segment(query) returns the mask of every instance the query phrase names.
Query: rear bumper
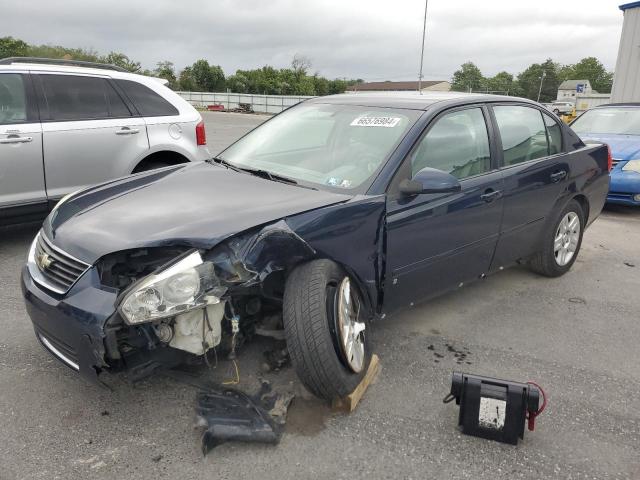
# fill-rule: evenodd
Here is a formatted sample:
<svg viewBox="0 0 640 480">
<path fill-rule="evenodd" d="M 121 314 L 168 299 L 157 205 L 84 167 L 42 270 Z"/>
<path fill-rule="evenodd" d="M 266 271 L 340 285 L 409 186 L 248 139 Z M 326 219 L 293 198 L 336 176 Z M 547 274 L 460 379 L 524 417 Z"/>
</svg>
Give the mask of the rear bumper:
<svg viewBox="0 0 640 480">
<path fill-rule="evenodd" d="M 114 313 L 115 295 L 87 286 L 88 278 L 81 278 L 65 298 L 59 299 L 35 284 L 26 267 L 22 270 L 21 286 L 27 312 L 33 324 L 36 336 L 41 345 L 53 356 L 66 366 L 79 373 L 81 377 L 93 383 L 99 383 L 98 374 L 109 365 L 105 362 L 104 326 Z"/>
</svg>

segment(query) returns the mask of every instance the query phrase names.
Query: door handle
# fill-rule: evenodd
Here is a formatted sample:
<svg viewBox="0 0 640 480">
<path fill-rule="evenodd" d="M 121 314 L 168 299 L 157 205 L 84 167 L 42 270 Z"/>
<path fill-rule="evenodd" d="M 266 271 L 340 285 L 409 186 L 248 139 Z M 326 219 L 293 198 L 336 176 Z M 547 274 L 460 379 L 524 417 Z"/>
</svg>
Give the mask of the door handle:
<svg viewBox="0 0 640 480">
<path fill-rule="evenodd" d="M 140 131 L 139 129 L 126 127 L 122 127 L 121 129 L 116 131 L 116 135 L 131 135 L 139 133 Z"/>
<path fill-rule="evenodd" d="M 10 144 L 23 143 L 27 143 L 32 142 L 33 138 L 34 137 L 22 137 L 17 136 L 13 137 L 9 137 L 4 139 L 0 139 L 0 144 Z"/>
<path fill-rule="evenodd" d="M 567 176 L 567 172 L 563 170 L 562 170 L 555 172 L 550 175 L 550 178 L 553 183 L 558 182 L 562 180 Z"/>
<path fill-rule="evenodd" d="M 489 189 L 487 189 L 484 194 L 480 195 L 480 198 L 484 201 L 488 203 L 489 203 L 501 197 L 502 195 L 501 191 L 497 190 Z"/>
</svg>

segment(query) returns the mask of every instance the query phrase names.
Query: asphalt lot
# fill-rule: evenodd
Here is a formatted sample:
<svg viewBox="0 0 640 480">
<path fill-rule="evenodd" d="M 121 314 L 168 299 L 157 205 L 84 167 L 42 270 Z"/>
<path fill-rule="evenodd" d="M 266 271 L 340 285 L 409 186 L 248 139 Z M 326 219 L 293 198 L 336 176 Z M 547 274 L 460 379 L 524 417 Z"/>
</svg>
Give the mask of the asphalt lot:
<svg viewBox="0 0 640 480">
<path fill-rule="evenodd" d="M 194 427 L 194 390 L 165 377 L 155 377 L 133 386 L 120 377 L 109 379 L 113 392 L 86 384 L 47 354 L 37 343 L 20 296 L 19 273 L 37 225 L 0 230 L 0 428 L 0 479 L 169 478 L 225 479 L 342 478 L 550 478 L 567 479 L 640 478 L 640 263 L 640 210 L 617 208 L 606 210 L 585 235 L 580 255 L 571 272 L 559 279 L 541 278 L 521 267 L 511 269 L 376 324 L 372 334 L 383 369 L 354 414 L 334 414 L 302 392 L 291 369 L 266 375 L 276 386 L 297 391 L 283 439 L 278 446 L 224 444 L 203 458 L 199 448 L 199 433 Z M 545 387 L 550 398 L 548 409 L 538 420 L 535 432 L 526 432 L 524 441 L 515 447 L 462 435 L 456 430 L 458 407 L 441 402 L 449 388 L 452 369 L 522 381 L 535 380 Z M 266 117 L 206 113 L 208 144 L 221 147 Z M 241 384 L 252 389 L 260 375 L 259 363 L 267 342 L 248 345 L 240 356 Z M 222 363 L 212 375 L 217 379 L 228 378 L 228 365 Z M 469 351 L 466 360 L 460 364 L 455 351 Z"/>
</svg>

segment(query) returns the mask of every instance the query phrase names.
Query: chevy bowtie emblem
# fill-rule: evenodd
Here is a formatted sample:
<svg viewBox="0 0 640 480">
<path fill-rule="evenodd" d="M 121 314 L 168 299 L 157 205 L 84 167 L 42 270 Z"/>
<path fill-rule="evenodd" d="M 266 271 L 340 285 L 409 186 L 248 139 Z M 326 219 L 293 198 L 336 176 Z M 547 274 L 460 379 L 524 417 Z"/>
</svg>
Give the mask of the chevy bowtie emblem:
<svg viewBox="0 0 640 480">
<path fill-rule="evenodd" d="M 44 270 L 48 268 L 52 265 L 53 261 L 49 255 L 45 253 L 41 254 L 36 257 L 36 262 L 38 266 L 41 270 Z"/>
</svg>

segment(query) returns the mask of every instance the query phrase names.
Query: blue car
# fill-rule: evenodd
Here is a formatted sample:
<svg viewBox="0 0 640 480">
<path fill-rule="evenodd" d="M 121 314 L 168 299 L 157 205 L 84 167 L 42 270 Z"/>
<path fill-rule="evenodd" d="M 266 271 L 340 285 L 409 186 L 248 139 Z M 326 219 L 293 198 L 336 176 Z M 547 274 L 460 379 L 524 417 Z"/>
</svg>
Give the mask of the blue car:
<svg viewBox="0 0 640 480">
<path fill-rule="evenodd" d="M 586 112 L 571 124 L 572 129 L 586 142 L 593 141 L 609 144 L 613 160 L 613 167 L 610 173 L 610 188 L 607 198 L 607 203 L 635 206 L 640 206 L 640 103 L 634 104 L 612 104 L 596 107 Z"/>
<path fill-rule="evenodd" d="M 87 379 L 96 380 L 105 372 L 126 371 L 132 379 L 185 362 L 202 362 L 226 352 L 233 357 L 256 334 L 284 338 L 297 374 L 310 391 L 326 400 L 345 396 L 360 383 L 371 361 L 370 328 L 374 320 L 525 261 L 538 273 L 555 278 L 566 273 L 577 259 L 585 229 L 601 212 L 609 185 L 607 146 L 584 144 L 573 131 L 536 102 L 508 97 L 435 92 L 431 94 L 339 95 L 310 99 L 268 120 L 209 161 L 167 167 L 91 187 L 62 199 L 48 216 L 32 244 L 22 276 L 23 295 L 39 342 L 54 356 Z"/>
</svg>

